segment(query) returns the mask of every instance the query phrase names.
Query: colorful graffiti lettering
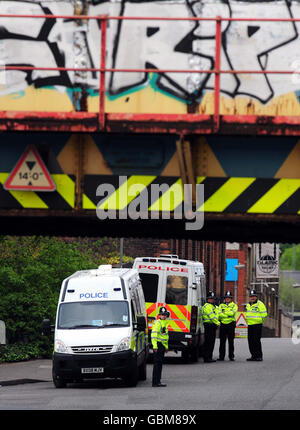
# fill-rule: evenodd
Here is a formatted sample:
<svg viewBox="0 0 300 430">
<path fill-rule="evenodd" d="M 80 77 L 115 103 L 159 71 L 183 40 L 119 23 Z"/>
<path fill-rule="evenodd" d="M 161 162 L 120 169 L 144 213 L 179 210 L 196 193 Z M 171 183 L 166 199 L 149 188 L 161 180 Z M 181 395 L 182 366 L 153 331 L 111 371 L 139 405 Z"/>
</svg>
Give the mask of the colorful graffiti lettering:
<svg viewBox="0 0 300 430">
<path fill-rule="evenodd" d="M 150 86 L 156 90 L 186 103 L 195 101 L 199 103 L 204 94 L 214 89 L 214 74 L 203 72 L 214 68 L 215 43 L 215 23 L 211 21 L 200 21 L 111 20 L 108 27 L 107 42 L 107 68 L 141 69 L 145 68 L 194 70 L 200 73 L 162 73 L 152 74 L 136 72 L 128 73 L 107 73 L 106 86 L 107 95 L 113 100 L 119 96 Z M 100 66 L 100 26 L 97 20 L 76 21 L 69 19 L 26 19 L 2 17 L 0 27 L 0 66 L 7 65 L 50 67 L 83 67 L 94 68 Z M 291 70 L 297 58 L 299 41 L 297 28 L 294 22 L 272 22 L 222 21 L 221 70 Z M 83 0 L 77 1 L 81 6 L 81 13 L 96 16 L 105 14 L 113 16 L 176 17 L 243 17 L 270 18 L 270 1 L 251 2 L 223 0 L 212 2 L 187 0 L 183 1 L 112 1 L 87 3 Z M 82 109 L 82 91 L 90 96 L 98 94 L 99 77 L 97 72 L 87 72 L 34 70 L 30 71 L 8 71 L 0 73 L 0 97 L 26 90 L 29 85 L 38 88 L 51 87 L 61 92 L 69 94 L 79 103 L 78 109 Z M 297 91 L 298 80 L 282 75 L 246 74 L 223 74 L 221 80 L 221 93 L 232 98 L 239 96 L 250 97 L 265 105 L 275 97 Z M 5 1 L 0 1 L 0 13 L 39 14 L 74 15 L 74 2 L 62 1 Z M 272 18 L 290 18 L 299 16 L 299 4 L 283 0 L 272 6 Z"/>
</svg>

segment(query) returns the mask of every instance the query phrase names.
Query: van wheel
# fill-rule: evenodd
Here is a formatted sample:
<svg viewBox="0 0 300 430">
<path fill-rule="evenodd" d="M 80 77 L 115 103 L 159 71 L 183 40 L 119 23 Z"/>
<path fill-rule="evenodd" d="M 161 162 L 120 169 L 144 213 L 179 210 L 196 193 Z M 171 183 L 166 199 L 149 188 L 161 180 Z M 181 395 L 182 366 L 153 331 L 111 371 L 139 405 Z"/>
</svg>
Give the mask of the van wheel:
<svg viewBox="0 0 300 430">
<path fill-rule="evenodd" d="M 137 385 L 139 377 L 139 370 L 137 366 L 138 365 L 136 365 L 133 370 L 132 373 L 127 376 L 123 378 L 126 385 L 126 386 L 130 387 L 134 387 Z"/>
<path fill-rule="evenodd" d="M 184 364 L 187 364 L 189 360 L 189 351 L 187 350 L 183 350 L 181 354 L 181 359 Z"/>
<path fill-rule="evenodd" d="M 139 368 L 139 380 L 145 381 L 147 378 L 147 358 L 146 356 L 143 362 Z"/>
<path fill-rule="evenodd" d="M 59 379 L 54 371 L 52 371 L 52 375 L 54 386 L 57 388 L 65 388 L 66 386 L 66 381 L 64 379 L 60 378 Z"/>
<path fill-rule="evenodd" d="M 198 362 L 198 345 L 197 345 L 193 347 L 190 352 L 191 360 L 193 362 Z"/>
<path fill-rule="evenodd" d="M 149 353 L 147 357 L 147 362 L 149 363 L 153 363 L 154 354 L 153 353 Z"/>
</svg>

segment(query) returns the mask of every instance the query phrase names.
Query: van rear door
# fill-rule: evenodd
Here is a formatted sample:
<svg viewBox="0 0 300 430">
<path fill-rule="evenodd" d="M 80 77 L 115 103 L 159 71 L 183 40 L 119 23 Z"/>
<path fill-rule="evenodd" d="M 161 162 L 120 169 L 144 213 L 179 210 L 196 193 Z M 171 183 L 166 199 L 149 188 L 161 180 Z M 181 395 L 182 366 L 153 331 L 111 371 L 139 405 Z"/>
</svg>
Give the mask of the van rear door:
<svg viewBox="0 0 300 430">
<path fill-rule="evenodd" d="M 159 308 L 158 297 L 157 298 L 158 292 L 158 287 L 161 282 L 162 273 L 153 273 L 146 269 L 139 269 L 139 277 L 140 277 L 144 294 L 147 313 L 148 321 L 148 326 L 150 330 L 157 316 Z"/>
</svg>

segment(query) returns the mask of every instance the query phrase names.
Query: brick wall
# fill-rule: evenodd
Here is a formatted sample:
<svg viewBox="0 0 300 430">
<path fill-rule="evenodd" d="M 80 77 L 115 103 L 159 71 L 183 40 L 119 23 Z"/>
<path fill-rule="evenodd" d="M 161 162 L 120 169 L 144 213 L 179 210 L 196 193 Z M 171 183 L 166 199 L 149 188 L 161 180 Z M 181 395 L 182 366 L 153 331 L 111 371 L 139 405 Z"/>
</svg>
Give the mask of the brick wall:
<svg viewBox="0 0 300 430">
<path fill-rule="evenodd" d="M 205 241 L 199 241 L 188 239 L 156 239 L 124 238 L 124 254 L 125 254 L 134 258 L 144 256 L 158 256 L 161 254 L 177 254 L 180 258 L 201 261 L 204 265 L 207 281 L 207 291 L 210 290 L 214 291 L 218 296 L 223 296 L 224 292 L 225 266 L 225 242 Z"/>
</svg>

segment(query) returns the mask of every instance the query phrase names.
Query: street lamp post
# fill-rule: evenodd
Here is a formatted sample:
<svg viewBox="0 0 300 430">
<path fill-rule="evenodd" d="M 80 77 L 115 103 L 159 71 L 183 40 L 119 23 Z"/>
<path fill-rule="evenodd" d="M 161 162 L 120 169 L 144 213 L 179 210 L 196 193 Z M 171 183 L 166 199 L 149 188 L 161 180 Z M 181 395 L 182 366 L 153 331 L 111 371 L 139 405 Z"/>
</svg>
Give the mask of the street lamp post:
<svg viewBox="0 0 300 430">
<path fill-rule="evenodd" d="M 300 284 L 293 284 L 292 287 L 292 321 L 294 321 L 294 289 L 296 288 L 300 288 Z"/>
<path fill-rule="evenodd" d="M 237 277 L 235 277 L 234 295 L 234 300 L 236 304 L 237 302 Z M 244 268 L 246 266 L 243 264 L 238 264 L 233 267 L 237 270 L 237 271 Z"/>
<path fill-rule="evenodd" d="M 293 284 L 292 287 L 292 320 L 291 335 L 293 338 L 293 329 L 294 325 L 293 327 L 294 319 L 294 289 L 296 288 L 300 288 L 300 284 Z"/>
</svg>

